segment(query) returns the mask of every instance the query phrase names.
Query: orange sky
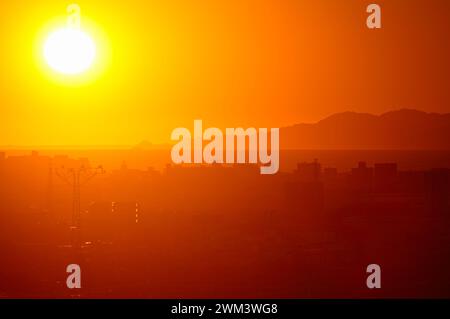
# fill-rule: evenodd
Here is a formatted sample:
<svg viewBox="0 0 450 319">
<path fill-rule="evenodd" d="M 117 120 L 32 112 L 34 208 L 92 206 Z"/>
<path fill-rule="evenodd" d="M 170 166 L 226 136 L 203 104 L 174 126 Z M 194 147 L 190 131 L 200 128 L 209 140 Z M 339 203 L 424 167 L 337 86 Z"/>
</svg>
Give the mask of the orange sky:
<svg viewBox="0 0 450 319">
<path fill-rule="evenodd" d="M 368 30 L 365 25 L 367 1 L 357 0 L 342 1 L 332 0 L 249 1 L 239 0 L 109 1 L 85 0 L 75 1 L 81 6 L 83 15 L 94 27 L 105 51 L 102 69 L 87 80 L 74 85 L 52 75 L 44 68 L 39 56 L 40 40 L 51 20 L 64 14 L 69 1 L 47 1 L 16 0 L 0 2 L 0 145 L 134 145 L 145 139 L 157 143 L 169 141 L 171 130 L 181 126 L 192 127 L 194 119 L 202 119 L 206 126 L 229 127 L 246 126 L 279 127 L 295 123 L 316 121 L 332 113 L 349 110 L 377 113 L 404 107 L 439 112 L 450 112 L 449 63 L 450 1 L 416 1 L 414 0 L 372 1 L 382 5 L 383 30 Z"/>
</svg>

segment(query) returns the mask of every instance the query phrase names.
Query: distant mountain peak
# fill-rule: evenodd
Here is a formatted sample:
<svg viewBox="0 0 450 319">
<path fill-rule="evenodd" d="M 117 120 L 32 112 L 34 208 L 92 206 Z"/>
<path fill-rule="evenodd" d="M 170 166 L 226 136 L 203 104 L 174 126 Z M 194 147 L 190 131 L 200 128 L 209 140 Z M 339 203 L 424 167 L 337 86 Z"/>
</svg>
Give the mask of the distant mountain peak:
<svg viewBox="0 0 450 319">
<path fill-rule="evenodd" d="M 280 136 L 281 140 L 281 148 L 288 149 L 395 149 L 403 150 L 432 149 L 450 149 L 450 114 L 429 113 L 412 109 L 400 109 L 377 115 L 367 113 L 343 112 L 334 114 L 314 124 L 300 124 L 282 129 Z"/>
<path fill-rule="evenodd" d="M 134 150 L 138 150 L 142 151 L 149 150 L 158 150 L 170 148 L 170 145 L 168 144 L 154 144 L 151 142 L 147 140 L 145 140 L 133 147 Z"/>
<path fill-rule="evenodd" d="M 322 123 L 334 122 L 338 121 L 359 120 L 363 120 L 372 119 L 376 117 L 377 116 L 372 114 L 366 113 L 361 113 L 350 111 L 345 111 L 347 112 L 342 112 L 333 114 L 319 121 L 317 124 Z"/>
<path fill-rule="evenodd" d="M 145 140 L 141 142 L 134 147 L 136 149 L 148 149 L 153 147 L 154 145 L 150 142 L 146 140 Z"/>
</svg>

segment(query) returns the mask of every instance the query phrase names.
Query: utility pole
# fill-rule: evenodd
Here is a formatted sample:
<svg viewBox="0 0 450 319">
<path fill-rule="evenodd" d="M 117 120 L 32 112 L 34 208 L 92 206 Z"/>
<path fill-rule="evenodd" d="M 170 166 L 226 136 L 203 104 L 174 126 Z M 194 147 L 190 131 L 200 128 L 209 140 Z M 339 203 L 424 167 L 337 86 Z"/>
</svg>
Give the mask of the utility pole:
<svg viewBox="0 0 450 319">
<path fill-rule="evenodd" d="M 63 167 L 59 170 L 55 170 L 56 175 L 61 178 L 64 182 L 72 187 L 72 213 L 71 232 L 72 248 L 79 248 L 80 246 L 81 215 L 81 187 L 86 184 L 96 176 L 105 172 L 101 166 L 94 169 L 82 165 L 82 166 L 75 168 L 67 168 Z"/>
</svg>

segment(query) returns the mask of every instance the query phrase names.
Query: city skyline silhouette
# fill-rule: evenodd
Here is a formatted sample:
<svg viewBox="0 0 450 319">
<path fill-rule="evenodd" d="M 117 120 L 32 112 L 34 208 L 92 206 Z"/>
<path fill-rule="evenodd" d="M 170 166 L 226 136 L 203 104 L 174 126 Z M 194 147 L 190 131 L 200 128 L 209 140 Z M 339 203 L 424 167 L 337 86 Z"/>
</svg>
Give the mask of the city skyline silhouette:
<svg viewBox="0 0 450 319">
<path fill-rule="evenodd" d="M 28 298 L 89 299 L 279 298 L 284 299 L 323 298 L 450 298 L 450 89 L 449 0 L 380 0 L 372 4 L 361 1 L 319 0 L 217 0 L 129 1 L 80 0 L 73 4 L 54 0 L 0 1 L 0 299 Z"/>
</svg>

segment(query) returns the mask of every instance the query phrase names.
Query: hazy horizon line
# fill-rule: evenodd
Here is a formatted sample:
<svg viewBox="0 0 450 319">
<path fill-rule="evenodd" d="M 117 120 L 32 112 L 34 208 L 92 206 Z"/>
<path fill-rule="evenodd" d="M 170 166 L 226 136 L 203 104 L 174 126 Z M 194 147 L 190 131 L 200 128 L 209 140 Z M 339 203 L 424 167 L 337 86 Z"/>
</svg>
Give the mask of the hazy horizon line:
<svg viewBox="0 0 450 319">
<path fill-rule="evenodd" d="M 160 148 L 164 149 L 173 146 L 170 142 L 152 142 L 145 138 L 140 141 L 133 144 L 79 144 L 57 145 L 0 145 L 0 150 L 53 150 L 105 150 L 109 149 L 113 150 L 130 149 L 139 149 L 142 144 L 146 143 L 151 147 Z M 307 124 L 312 125 L 316 124 L 334 115 L 348 113 L 363 114 L 367 114 L 380 117 L 385 114 L 394 112 L 411 111 L 419 112 L 427 114 L 432 114 L 445 115 L 450 113 L 444 113 L 430 112 L 413 108 L 398 108 L 393 110 L 377 113 L 361 112 L 349 110 L 331 113 L 328 115 L 317 121 L 311 122 L 299 122 L 284 126 L 279 128 L 290 128 L 294 126 Z M 343 150 L 340 148 L 336 148 L 336 150 Z M 318 150 L 325 149 L 319 147 Z M 373 150 L 372 148 L 367 150 Z"/>
</svg>

